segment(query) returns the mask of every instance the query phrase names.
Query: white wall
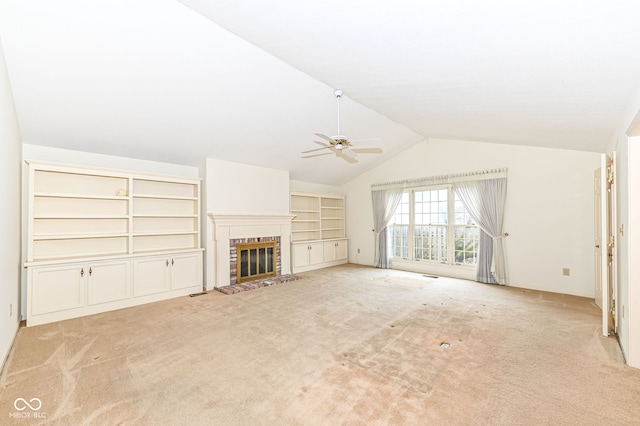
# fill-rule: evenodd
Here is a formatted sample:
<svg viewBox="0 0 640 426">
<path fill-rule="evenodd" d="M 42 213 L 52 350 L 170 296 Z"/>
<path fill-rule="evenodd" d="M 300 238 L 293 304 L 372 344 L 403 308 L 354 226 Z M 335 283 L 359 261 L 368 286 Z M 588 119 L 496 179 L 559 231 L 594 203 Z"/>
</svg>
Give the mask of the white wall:
<svg viewBox="0 0 640 426">
<path fill-rule="evenodd" d="M 347 227 L 349 231 L 349 258 L 351 262 L 372 265 L 374 256 L 374 242 L 370 184 L 389 181 L 459 173 L 506 167 L 508 171 L 507 198 L 505 209 L 504 231 L 510 234 L 505 241 L 511 286 L 590 297 L 594 297 L 593 228 L 594 213 L 593 198 L 593 171 L 599 167 L 599 154 L 575 151 L 525 147 L 465 141 L 431 139 L 414 146 L 357 178 L 347 184 Z M 562 276 L 562 268 L 570 268 L 571 276 Z"/>
<path fill-rule="evenodd" d="M 304 181 L 291 180 L 289 183 L 291 193 L 292 192 L 300 192 L 317 193 L 324 194 L 345 195 L 346 189 L 344 185 L 340 186 L 327 185 L 314 183 L 302 182 Z"/>
<path fill-rule="evenodd" d="M 207 158 L 206 163 L 206 193 L 203 197 L 206 201 L 206 213 L 222 215 L 289 215 L 289 175 L 288 171 L 279 170 Z M 208 216 L 205 220 L 205 286 L 207 290 L 213 289 L 217 285 L 214 269 L 215 250 L 213 224 Z"/>
<path fill-rule="evenodd" d="M 0 371 L 3 366 L 18 328 L 20 320 L 19 307 L 19 295 L 21 271 L 20 252 L 21 241 L 20 232 L 21 215 L 20 188 L 20 178 L 21 143 L 19 129 L 9 77 L 7 71 L 2 43 L 0 39 L 0 187 L 0 198 L 4 206 L 0 211 L 0 282 Z"/>
<path fill-rule="evenodd" d="M 288 171 L 267 168 L 207 158 L 206 177 L 208 183 L 207 198 L 207 209 L 209 213 L 220 214 L 289 214 L 289 175 Z"/>
</svg>

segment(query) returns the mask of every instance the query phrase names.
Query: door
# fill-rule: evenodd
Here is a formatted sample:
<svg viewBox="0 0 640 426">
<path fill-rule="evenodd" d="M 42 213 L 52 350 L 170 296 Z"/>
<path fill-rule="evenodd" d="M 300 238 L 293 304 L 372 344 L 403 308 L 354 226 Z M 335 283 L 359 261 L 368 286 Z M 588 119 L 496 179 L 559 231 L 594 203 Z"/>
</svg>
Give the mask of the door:
<svg viewBox="0 0 640 426">
<path fill-rule="evenodd" d="M 309 248 L 311 246 L 307 243 L 302 243 L 300 244 L 293 244 L 293 268 L 299 268 L 304 267 L 309 265 Z"/>
<path fill-rule="evenodd" d="M 336 251 L 336 260 L 345 260 L 348 258 L 347 241 L 348 240 L 341 240 L 337 242 Z"/>
<path fill-rule="evenodd" d="M 164 292 L 169 290 L 170 269 L 170 260 L 168 256 L 155 256 L 153 257 L 143 257 L 134 259 L 133 263 L 134 273 L 134 297 Z"/>
<path fill-rule="evenodd" d="M 615 269 L 615 236 L 616 222 L 614 172 L 615 152 L 613 159 L 602 153 L 601 158 L 601 167 L 594 172 L 594 236 L 595 304 L 602 309 L 602 334 L 607 337 L 611 332 L 615 332 L 615 319 L 616 315 L 615 306 Z"/>
<path fill-rule="evenodd" d="M 131 297 L 131 262 L 128 258 L 124 260 L 95 262 L 89 264 L 87 285 L 88 303 L 90 305 L 126 299 Z"/>
<path fill-rule="evenodd" d="M 606 179 L 603 173 L 606 173 L 606 167 L 601 167 L 594 171 L 594 263 L 594 269 L 595 293 L 594 297 L 596 305 L 603 310 L 603 293 L 602 286 L 606 279 L 603 279 L 603 273 L 606 269 L 606 265 L 603 269 L 603 241 L 606 241 L 606 237 L 603 238 L 603 232 L 606 227 L 602 222 L 606 217 L 606 212 L 603 208 L 603 200 L 602 196 L 605 192 L 602 187 Z"/>
<path fill-rule="evenodd" d="M 27 308 L 31 310 L 30 315 L 35 315 L 77 308 L 85 307 L 85 287 L 87 271 L 86 265 L 81 263 L 56 266 L 40 267 L 30 268 L 31 290 L 30 299 L 31 306 Z"/>
<path fill-rule="evenodd" d="M 608 236 L 607 253 L 607 281 L 606 289 L 608 305 L 608 323 L 607 325 L 609 332 L 617 333 L 617 265 L 616 249 L 617 221 L 617 210 L 615 172 L 616 156 L 616 152 L 613 152 L 611 157 L 607 157 L 607 181 L 606 185 L 607 191 L 607 232 Z"/>
<path fill-rule="evenodd" d="M 323 263 L 324 259 L 323 251 L 323 243 L 321 242 L 309 243 L 310 248 L 309 253 L 309 265 L 315 265 Z"/>
<path fill-rule="evenodd" d="M 332 262 L 336 260 L 336 250 L 337 242 L 335 241 L 326 241 L 328 242 L 324 242 L 323 253 L 323 260 L 325 263 L 330 262 Z"/>
<path fill-rule="evenodd" d="M 171 289 L 179 289 L 192 287 L 200 289 L 202 288 L 202 256 L 201 252 L 171 256 Z"/>
</svg>

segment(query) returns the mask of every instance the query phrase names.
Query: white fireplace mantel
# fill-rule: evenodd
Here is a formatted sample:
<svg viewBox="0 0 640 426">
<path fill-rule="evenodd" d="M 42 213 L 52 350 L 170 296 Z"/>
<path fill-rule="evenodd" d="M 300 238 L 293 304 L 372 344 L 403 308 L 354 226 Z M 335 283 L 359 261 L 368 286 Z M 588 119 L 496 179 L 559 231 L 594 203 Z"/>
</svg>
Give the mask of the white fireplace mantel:
<svg viewBox="0 0 640 426">
<path fill-rule="evenodd" d="M 233 214 L 220 214 L 208 213 L 214 227 L 212 232 L 214 252 L 215 288 L 230 284 L 230 239 L 279 236 L 281 244 L 281 273 L 285 275 L 291 273 L 291 256 L 290 252 L 291 230 L 293 215 Z"/>
</svg>

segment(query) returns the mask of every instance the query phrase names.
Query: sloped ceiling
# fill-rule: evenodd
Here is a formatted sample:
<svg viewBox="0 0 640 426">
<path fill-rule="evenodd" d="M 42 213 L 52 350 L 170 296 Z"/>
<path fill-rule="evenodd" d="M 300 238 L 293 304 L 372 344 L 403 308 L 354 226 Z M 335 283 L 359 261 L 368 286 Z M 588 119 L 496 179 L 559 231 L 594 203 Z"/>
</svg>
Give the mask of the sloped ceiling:
<svg viewBox="0 0 640 426">
<path fill-rule="evenodd" d="M 288 170 L 292 179 L 337 185 L 425 138 L 439 137 L 603 152 L 631 96 L 640 84 L 640 1 L 449 1 L 362 1 L 154 0 L 59 0 L 4 0 L 1 4 L 0 29 L 24 143 L 199 166 L 205 157 Z M 343 88 L 341 131 L 353 139 L 382 137 L 384 155 L 359 155 L 359 163 L 351 165 L 333 155 L 301 160 L 301 151 L 315 148 L 313 132 L 335 134 L 337 123 L 334 88 Z"/>
</svg>

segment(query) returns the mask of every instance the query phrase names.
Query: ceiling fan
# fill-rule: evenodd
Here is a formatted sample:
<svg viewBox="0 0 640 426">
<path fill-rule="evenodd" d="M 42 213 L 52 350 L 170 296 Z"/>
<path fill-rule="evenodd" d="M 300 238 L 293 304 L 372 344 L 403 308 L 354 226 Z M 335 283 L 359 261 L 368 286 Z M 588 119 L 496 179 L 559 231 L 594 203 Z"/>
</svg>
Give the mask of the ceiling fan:
<svg viewBox="0 0 640 426">
<path fill-rule="evenodd" d="M 331 152 L 326 152 L 304 156 L 301 158 L 308 158 L 334 154 L 338 157 L 352 164 L 357 162 L 357 154 L 383 153 L 382 149 L 374 147 L 360 147 L 363 145 L 376 145 L 381 143 L 383 139 L 375 138 L 365 139 L 350 141 L 347 136 L 340 134 L 340 99 L 344 93 L 341 89 L 335 89 L 334 94 L 338 100 L 338 129 L 337 135 L 329 136 L 319 133 L 314 134 L 325 141 L 313 141 L 322 147 L 302 152 L 302 154 L 307 154 L 319 151 L 328 150 Z"/>
</svg>

